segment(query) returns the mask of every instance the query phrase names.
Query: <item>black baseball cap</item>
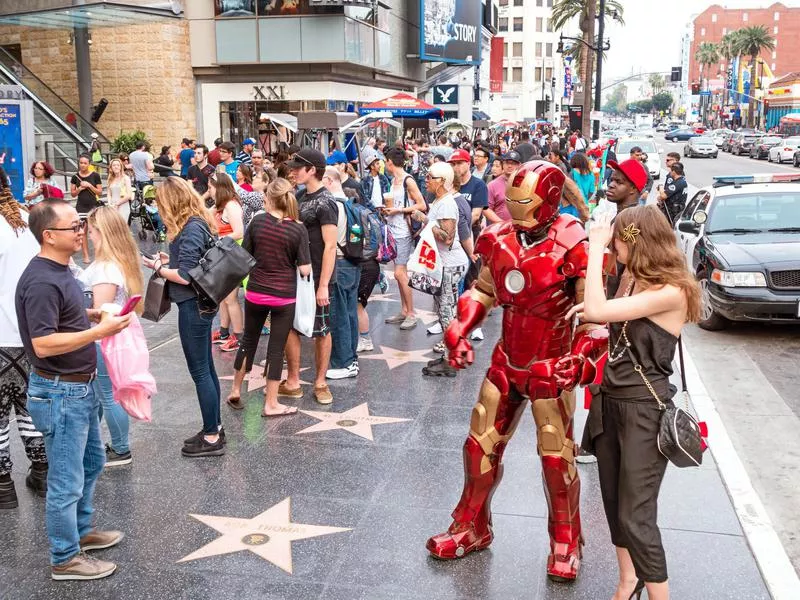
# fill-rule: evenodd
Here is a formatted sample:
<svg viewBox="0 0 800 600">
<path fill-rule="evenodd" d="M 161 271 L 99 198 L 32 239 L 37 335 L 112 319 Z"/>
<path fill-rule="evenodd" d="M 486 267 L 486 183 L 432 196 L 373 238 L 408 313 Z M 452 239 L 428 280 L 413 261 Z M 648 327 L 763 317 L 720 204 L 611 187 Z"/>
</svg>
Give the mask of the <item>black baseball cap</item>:
<svg viewBox="0 0 800 600">
<path fill-rule="evenodd" d="M 305 167 L 315 167 L 322 170 L 326 168 L 327 163 L 325 155 L 319 151 L 309 147 L 305 147 L 300 149 L 294 156 L 293 158 L 285 163 L 290 169 Z"/>
<path fill-rule="evenodd" d="M 512 150 L 503 155 L 502 160 L 505 161 L 509 161 L 516 162 L 521 164 L 523 161 L 521 156 L 519 152 Z"/>
</svg>

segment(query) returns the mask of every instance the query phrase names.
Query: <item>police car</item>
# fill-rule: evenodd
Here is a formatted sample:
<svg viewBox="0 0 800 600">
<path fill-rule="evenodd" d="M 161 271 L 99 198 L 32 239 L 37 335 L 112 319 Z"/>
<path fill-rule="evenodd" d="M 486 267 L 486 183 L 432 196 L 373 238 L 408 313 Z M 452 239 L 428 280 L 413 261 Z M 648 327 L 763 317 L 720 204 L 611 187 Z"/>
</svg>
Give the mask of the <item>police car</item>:
<svg viewBox="0 0 800 600">
<path fill-rule="evenodd" d="M 678 243 L 686 257 L 689 268 L 696 274 L 702 290 L 703 309 L 700 327 L 710 330 L 722 330 L 732 321 L 756 321 L 800 324 L 800 174 L 765 174 L 760 175 L 715 177 L 712 185 L 700 190 L 688 201 L 675 226 Z"/>
</svg>

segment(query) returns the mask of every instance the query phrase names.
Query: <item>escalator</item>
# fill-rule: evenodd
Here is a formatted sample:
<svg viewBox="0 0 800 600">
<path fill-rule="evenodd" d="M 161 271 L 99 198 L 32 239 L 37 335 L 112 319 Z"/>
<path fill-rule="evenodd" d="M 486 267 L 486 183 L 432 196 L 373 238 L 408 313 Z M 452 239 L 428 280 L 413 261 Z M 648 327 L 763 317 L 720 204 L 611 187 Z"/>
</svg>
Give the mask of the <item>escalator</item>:
<svg viewBox="0 0 800 600">
<path fill-rule="evenodd" d="M 79 111 L 72 107 L 29 69 L 4 48 L 0 46 L 0 84 L 20 86 L 33 102 L 36 146 L 35 159 L 48 161 L 60 173 L 70 174 L 77 171 L 77 159 L 81 153 L 88 151 L 92 142 L 92 134 L 96 134 L 102 148 L 107 149 L 110 145 L 109 140 L 91 123 L 80 116 Z"/>
</svg>

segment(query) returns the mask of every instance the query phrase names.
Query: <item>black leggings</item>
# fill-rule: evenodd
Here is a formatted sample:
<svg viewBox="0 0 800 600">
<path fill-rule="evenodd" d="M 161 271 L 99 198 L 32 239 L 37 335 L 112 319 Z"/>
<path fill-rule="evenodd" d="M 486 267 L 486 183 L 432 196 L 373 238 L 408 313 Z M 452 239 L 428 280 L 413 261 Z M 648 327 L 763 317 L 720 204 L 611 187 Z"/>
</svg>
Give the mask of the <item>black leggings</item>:
<svg viewBox="0 0 800 600">
<path fill-rule="evenodd" d="M 239 346 L 234 365 L 236 371 L 240 370 L 244 362 L 247 373 L 251 370 L 262 330 L 267 318 L 271 313 L 271 322 L 266 365 L 264 371 L 268 380 L 280 381 L 283 365 L 283 358 L 286 342 L 294 321 L 295 309 L 294 303 L 283 306 L 272 306 L 255 304 L 245 299 L 244 324 L 244 334 Z"/>
</svg>

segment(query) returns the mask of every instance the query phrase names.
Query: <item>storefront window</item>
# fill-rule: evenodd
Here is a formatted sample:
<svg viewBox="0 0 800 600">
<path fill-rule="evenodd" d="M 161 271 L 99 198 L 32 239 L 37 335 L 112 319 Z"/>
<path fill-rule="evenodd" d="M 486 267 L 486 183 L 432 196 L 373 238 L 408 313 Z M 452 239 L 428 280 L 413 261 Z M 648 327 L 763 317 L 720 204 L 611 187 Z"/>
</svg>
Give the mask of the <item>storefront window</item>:
<svg viewBox="0 0 800 600">
<path fill-rule="evenodd" d="M 215 0 L 215 15 L 220 18 L 247 17 L 255 16 L 255 0 Z"/>
<path fill-rule="evenodd" d="M 324 14 L 343 14 L 343 8 L 340 6 L 316 6 L 314 1 L 306 0 L 258 0 L 258 14 L 263 17 L 272 16 L 315 15 Z"/>
</svg>

